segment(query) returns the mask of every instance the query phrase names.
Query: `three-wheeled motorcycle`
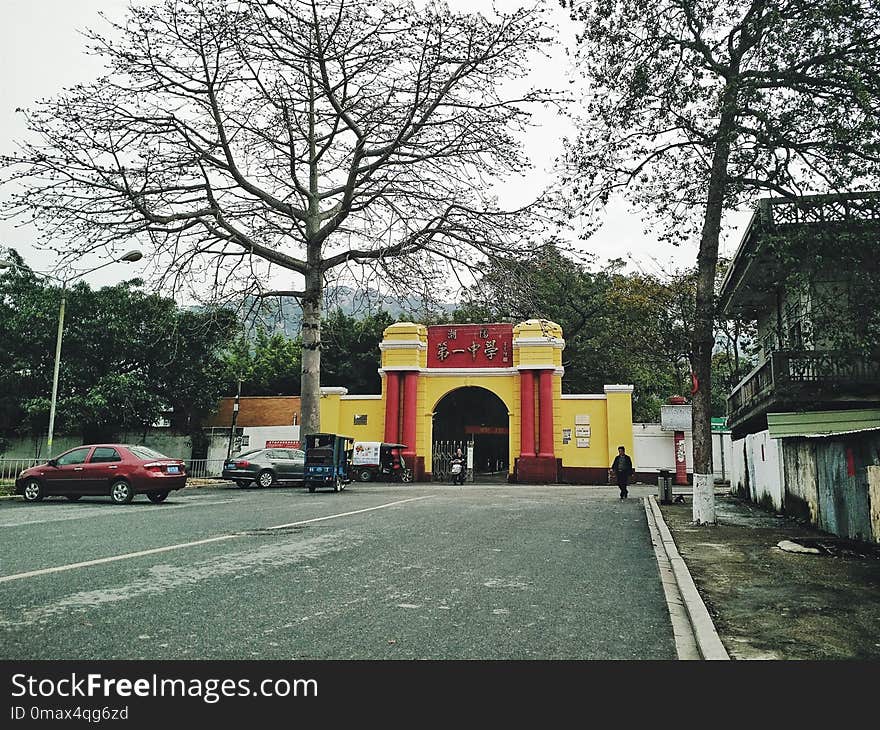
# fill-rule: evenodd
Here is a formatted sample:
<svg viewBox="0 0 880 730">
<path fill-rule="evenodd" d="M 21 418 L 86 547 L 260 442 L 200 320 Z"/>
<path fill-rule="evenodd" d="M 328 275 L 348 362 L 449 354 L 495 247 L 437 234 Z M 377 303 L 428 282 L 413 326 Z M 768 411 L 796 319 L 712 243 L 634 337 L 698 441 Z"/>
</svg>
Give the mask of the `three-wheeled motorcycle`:
<svg viewBox="0 0 880 730">
<path fill-rule="evenodd" d="M 304 483 L 310 492 L 315 492 L 317 488 L 330 488 L 337 492 L 341 492 L 351 480 L 350 472 L 354 443 L 354 438 L 335 434 L 318 433 L 305 436 L 305 444 Z"/>
<path fill-rule="evenodd" d="M 354 479 L 361 482 L 378 481 L 411 482 L 413 478 L 412 468 L 407 467 L 403 454 L 406 448 L 404 444 L 380 442 L 355 442 L 351 473 Z"/>
</svg>

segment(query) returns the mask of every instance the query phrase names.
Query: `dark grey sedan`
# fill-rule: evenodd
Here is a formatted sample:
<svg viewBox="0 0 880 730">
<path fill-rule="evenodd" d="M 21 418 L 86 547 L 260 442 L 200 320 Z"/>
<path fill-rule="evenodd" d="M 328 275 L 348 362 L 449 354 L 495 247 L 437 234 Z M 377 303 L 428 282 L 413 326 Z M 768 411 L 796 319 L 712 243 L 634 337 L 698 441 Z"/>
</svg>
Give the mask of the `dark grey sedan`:
<svg viewBox="0 0 880 730">
<path fill-rule="evenodd" d="M 225 461 L 222 473 L 223 478 L 233 481 L 241 488 L 256 486 L 266 488 L 283 482 L 303 482 L 304 452 L 296 449 L 267 448 L 244 453 Z"/>
</svg>

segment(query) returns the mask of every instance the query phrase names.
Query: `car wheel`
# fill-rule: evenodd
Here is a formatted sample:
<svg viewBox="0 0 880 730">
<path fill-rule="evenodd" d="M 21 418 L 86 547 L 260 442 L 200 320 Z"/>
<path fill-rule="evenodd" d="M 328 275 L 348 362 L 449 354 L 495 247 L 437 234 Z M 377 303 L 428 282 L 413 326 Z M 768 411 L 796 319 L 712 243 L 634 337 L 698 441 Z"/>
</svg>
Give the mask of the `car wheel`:
<svg viewBox="0 0 880 730">
<path fill-rule="evenodd" d="M 313 493 L 317 490 L 316 489 L 315 485 L 310 483 L 310 484 L 307 485 L 309 493 Z"/>
<path fill-rule="evenodd" d="M 110 490 L 111 501 L 116 504 L 130 504 L 134 497 L 134 492 L 132 486 L 126 480 L 120 479 L 112 483 Z"/>
<path fill-rule="evenodd" d="M 65 495 L 68 500 L 71 501 L 76 501 L 80 499 L 82 495 L 74 495 L 70 494 L 72 495 Z"/>
<path fill-rule="evenodd" d="M 413 481 L 413 475 L 411 470 L 407 468 L 401 472 L 401 482 L 408 483 Z"/>
<path fill-rule="evenodd" d="M 148 499 L 155 504 L 159 504 L 165 501 L 168 496 L 169 492 L 165 491 L 159 492 L 151 492 L 147 494 Z"/>
<path fill-rule="evenodd" d="M 25 484 L 23 490 L 23 495 L 26 502 L 34 502 L 41 501 L 45 496 L 45 494 L 41 483 L 36 479 L 29 479 Z"/>
<path fill-rule="evenodd" d="M 259 473 L 256 481 L 257 485 L 263 488 L 267 488 L 272 486 L 275 482 L 275 476 L 273 472 L 269 470 L 264 470 Z"/>
<path fill-rule="evenodd" d="M 369 469 L 360 469 L 357 473 L 357 477 L 358 481 L 363 482 L 370 482 L 372 479 L 372 471 Z"/>
</svg>

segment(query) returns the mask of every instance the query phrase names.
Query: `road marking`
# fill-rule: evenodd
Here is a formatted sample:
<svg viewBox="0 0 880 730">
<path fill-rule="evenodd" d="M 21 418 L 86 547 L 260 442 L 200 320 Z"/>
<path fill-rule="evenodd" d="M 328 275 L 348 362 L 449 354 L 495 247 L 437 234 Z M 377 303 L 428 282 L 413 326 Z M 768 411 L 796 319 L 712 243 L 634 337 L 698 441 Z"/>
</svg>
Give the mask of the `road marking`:
<svg viewBox="0 0 880 730">
<path fill-rule="evenodd" d="M 157 548 L 87 561 L 31 571 L 0 577 L 0 583 L 31 577 L 65 571 L 149 555 L 205 544 L 232 539 L 238 535 L 226 535 L 197 541 Z"/>
<path fill-rule="evenodd" d="M 156 548 L 70 564 L 9 575 L 0 577 L 0 583 L 61 572 L 134 558 L 157 554 L 170 551 L 233 539 L 242 536 L 241 532 L 195 541 Z M 420 497 L 410 498 L 363 509 L 300 521 L 266 528 L 272 530 L 324 521 L 337 518 L 373 511 L 410 502 L 431 498 L 431 494 Z"/>
<path fill-rule="evenodd" d="M 429 498 L 431 498 L 430 494 L 425 496 L 410 498 L 363 509 L 316 518 L 264 528 L 270 530 L 274 530 L 297 526 L 363 513 L 385 508 L 388 507 Z"/>
<path fill-rule="evenodd" d="M 17 527 L 80 519 L 90 519 L 95 517 L 143 514 L 143 510 L 151 508 L 145 504 L 130 505 L 113 505 L 109 503 L 91 506 L 89 502 L 76 505 L 53 506 L 47 509 L 55 510 L 64 510 L 60 513 L 54 512 L 43 519 L 23 520 L 15 522 L 8 522 L 0 523 L 0 527 Z M 167 513 L 174 510 L 199 506 L 209 506 L 234 503 L 243 499 L 239 497 L 212 501 L 190 499 L 185 501 L 178 499 L 155 508 L 161 514 Z M 34 514 L 31 510 L 27 514 Z M 46 509 L 43 507 L 34 509 Z"/>
</svg>

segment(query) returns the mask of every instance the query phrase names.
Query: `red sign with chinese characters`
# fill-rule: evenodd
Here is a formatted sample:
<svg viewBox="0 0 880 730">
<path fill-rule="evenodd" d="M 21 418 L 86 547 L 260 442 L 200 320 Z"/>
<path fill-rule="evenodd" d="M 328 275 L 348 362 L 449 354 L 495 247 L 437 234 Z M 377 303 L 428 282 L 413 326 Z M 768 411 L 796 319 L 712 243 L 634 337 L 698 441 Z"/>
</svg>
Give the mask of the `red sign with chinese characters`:
<svg viewBox="0 0 880 730">
<path fill-rule="evenodd" d="M 300 440 L 267 440 L 266 443 L 265 448 L 289 448 L 300 449 Z"/>
<path fill-rule="evenodd" d="M 451 324 L 428 327 L 428 358 L 427 363 L 429 368 L 506 368 L 513 366 L 513 354 L 512 350 L 513 324 L 467 324 L 463 325 Z"/>
</svg>

